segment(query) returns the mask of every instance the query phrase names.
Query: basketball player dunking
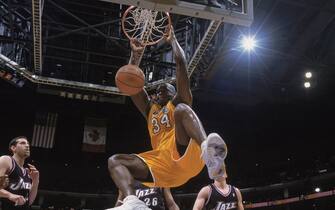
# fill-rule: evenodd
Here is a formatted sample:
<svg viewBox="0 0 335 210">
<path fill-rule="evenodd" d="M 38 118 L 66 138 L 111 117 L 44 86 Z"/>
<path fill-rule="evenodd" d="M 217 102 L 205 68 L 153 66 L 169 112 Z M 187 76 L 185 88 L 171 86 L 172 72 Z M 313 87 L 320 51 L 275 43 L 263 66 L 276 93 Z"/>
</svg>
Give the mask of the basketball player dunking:
<svg viewBox="0 0 335 210">
<path fill-rule="evenodd" d="M 152 187 L 161 187 L 168 188 L 180 186 L 199 173 L 204 166 L 203 159 L 207 166 L 210 178 L 222 175 L 223 171 L 222 169 L 227 152 L 227 148 L 225 143 L 219 135 L 214 133 L 207 136 L 198 117 L 190 107 L 192 103 L 192 97 L 190 86 L 189 78 L 187 74 L 187 64 L 184 52 L 180 46 L 172 29 L 170 35 L 166 41 L 171 44 L 176 63 L 176 82 L 177 90 L 170 84 L 163 84 L 158 87 L 157 92 L 157 102 L 150 101 L 147 93 L 144 89 L 139 93 L 130 97 L 135 105 L 147 120 L 151 143 L 153 150 L 136 155 L 134 154 L 116 154 L 109 158 L 108 163 L 108 167 L 111 177 L 119 189 L 125 197 L 122 205 L 112 209 L 148 209 L 144 203 L 135 196 L 134 183 L 134 179 L 141 181 L 147 186 Z M 139 65 L 140 52 L 143 52 L 143 47 L 135 40 L 131 40 L 132 54 L 129 64 Z"/>
<path fill-rule="evenodd" d="M 11 156 L 0 156 L 0 176 L 8 175 L 9 181 L 8 186 L 0 190 L 0 196 L 2 204 L 2 210 L 14 210 L 18 209 L 22 210 L 26 209 L 30 209 L 30 206 L 34 201 L 36 197 L 39 183 L 39 172 L 33 165 L 29 164 L 28 165 L 29 168 L 24 168 L 24 163 L 26 158 L 30 157 L 30 152 L 29 143 L 26 137 L 21 136 L 17 137 L 10 141 L 9 145 L 9 149 L 13 155 Z"/>
<path fill-rule="evenodd" d="M 202 210 L 205 206 L 207 210 L 244 210 L 241 193 L 239 189 L 231 185 L 228 185 L 226 181 L 227 176 L 226 172 L 222 177 L 218 177 L 214 179 L 214 183 L 213 183 L 202 188 L 198 194 L 197 198 L 194 205 L 193 210 Z"/>
</svg>

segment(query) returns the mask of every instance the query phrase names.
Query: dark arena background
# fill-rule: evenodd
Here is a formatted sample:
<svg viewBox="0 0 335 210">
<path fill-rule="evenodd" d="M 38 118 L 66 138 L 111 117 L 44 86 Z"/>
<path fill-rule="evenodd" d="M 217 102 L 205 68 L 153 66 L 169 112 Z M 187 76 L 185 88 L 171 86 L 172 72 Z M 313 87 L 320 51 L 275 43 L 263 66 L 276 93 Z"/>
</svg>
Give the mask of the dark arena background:
<svg viewBox="0 0 335 210">
<path fill-rule="evenodd" d="M 117 70 L 128 62 L 130 55 L 129 41 L 121 30 L 121 18 L 124 11 L 131 5 L 170 12 L 176 36 L 186 54 L 194 101 L 193 106 L 208 133 L 216 132 L 223 136 L 229 149 L 226 161 L 229 183 L 241 189 L 244 207 L 262 210 L 335 210 L 335 154 L 334 150 L 335 128 L 335 0 L 219 0 L 220 8 L 205 0 L 189 1 L 131 1 L 103 0 L 0 0 L 0 155 L 8 154 L 8 143 L 13 137 L 25 135 L 31 142 L 31 156 L 27 162 L 34 164 L 40 172 L 40 182 L 38 194 L 32 209 L 92 209 L 97 210 L 111 208 L 115 203 L 118 191 L 107 171 L 107 158 L 116 153 L 139 153 L 151 149 L 146 123 L 128 96 L 122 95 L 115 86 L 114 78 Z M 175 77 L 175 63 L 171 53 L 171 47 L 163 41 L 146 48 L 140 67 L 145 73 L 147 90 L 153 94 L 156 87 L 163 82 L 173 82 Z M 202 187 L 211 183 L 205 168 L 200 174 L 181 187 L 171 189 L 180 210 L 191 210 L 197 194 Z M 94 147 L 94 141 L 103 138 L 103 143 Z M 88 131 L 89 127 L 96 127 L 95 131 Z"/>
</svg>

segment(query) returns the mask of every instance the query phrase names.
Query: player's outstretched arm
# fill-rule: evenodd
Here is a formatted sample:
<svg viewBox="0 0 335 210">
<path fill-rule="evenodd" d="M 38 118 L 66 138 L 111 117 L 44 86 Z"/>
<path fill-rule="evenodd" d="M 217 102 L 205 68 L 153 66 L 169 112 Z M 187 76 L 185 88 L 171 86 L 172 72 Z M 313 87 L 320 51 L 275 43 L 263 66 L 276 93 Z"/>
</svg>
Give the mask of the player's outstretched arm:
<svg viewBox="0 0 335 210">
<path fill-rule="evenodd" d="M 147 118 L 150 108 L 151 105 L 149 97 L 145 89 L 143 88 L 144 89 L 137 94 L 132 96 L 131 97 L 131 98 L 135 105 L 145 118 L 147 119 Z M 129 62 L 129 64 L 135 65 L 139 66 L 141 57 L 143 54 L 145 48 L 138 40 L 134 39 L 132 40 L 130 40 L 130 45 L 132 50 L 131 55 Z"/>
<path fill-rule="evenodd" d="M 192 105 L 192 94 L 190 88 L 190 83 L 189 78 L 187 72 L 187 62 L 186 57 L 184 51 L 181 47 L 177 40 L 172 27 L 171 26 L 170 36 L 166 38 L 167 42 L 171 44 L 174 56 L 176 63 L 176 79 L 177 93 L 174 99 L 173 100 L 173 104 L 176 105 L 180 103 L 185 103 L 189 105 Z"/>
</svg>

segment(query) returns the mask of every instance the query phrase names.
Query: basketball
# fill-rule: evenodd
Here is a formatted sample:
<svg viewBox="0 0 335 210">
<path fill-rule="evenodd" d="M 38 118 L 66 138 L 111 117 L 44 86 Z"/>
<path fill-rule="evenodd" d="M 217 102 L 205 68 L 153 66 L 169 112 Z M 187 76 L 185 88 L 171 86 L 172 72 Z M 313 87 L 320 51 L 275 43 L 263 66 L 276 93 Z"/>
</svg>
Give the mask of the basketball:
<svg viewBox="0 0 335 210">
<path fill-rule="evenodd" d="M 140 68 L 138 66 L 129 64 L 128 65 L 122 66 L 117 72 L 115 77 L 115 81 L 117 86 L 122 93 L 129 95 L 134 95 L 138 93 L 143 89 L 145 82 L 145 78 L 144 74 Z"/>
</svg>

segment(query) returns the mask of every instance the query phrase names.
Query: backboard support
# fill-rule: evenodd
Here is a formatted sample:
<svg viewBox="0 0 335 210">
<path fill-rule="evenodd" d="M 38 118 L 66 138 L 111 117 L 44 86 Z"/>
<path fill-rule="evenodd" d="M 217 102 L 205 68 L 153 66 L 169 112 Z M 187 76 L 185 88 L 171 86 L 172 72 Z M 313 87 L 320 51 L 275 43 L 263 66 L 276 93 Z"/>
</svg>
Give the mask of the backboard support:
<svg viewBox="0 0 335 210">
<path fill-rule="evenodd" d="M 239 7 L 237 10 L 232 9 L 211 7 L 207 5 L 203 4 L 196 3 L 192 1 L 166 0 L 162 1 L 156 0 L 126 0 L 128 1 L 120 0 L 101 0 L 103 1 L 134 6 L 144 8 L 151 10 L 160 11 L 178 14 L 188 16 L 218 21 L 244 26 L 250 26 L 253 20 L 253 0 L 234 0 L 239 3 Z"/>
</svg>

